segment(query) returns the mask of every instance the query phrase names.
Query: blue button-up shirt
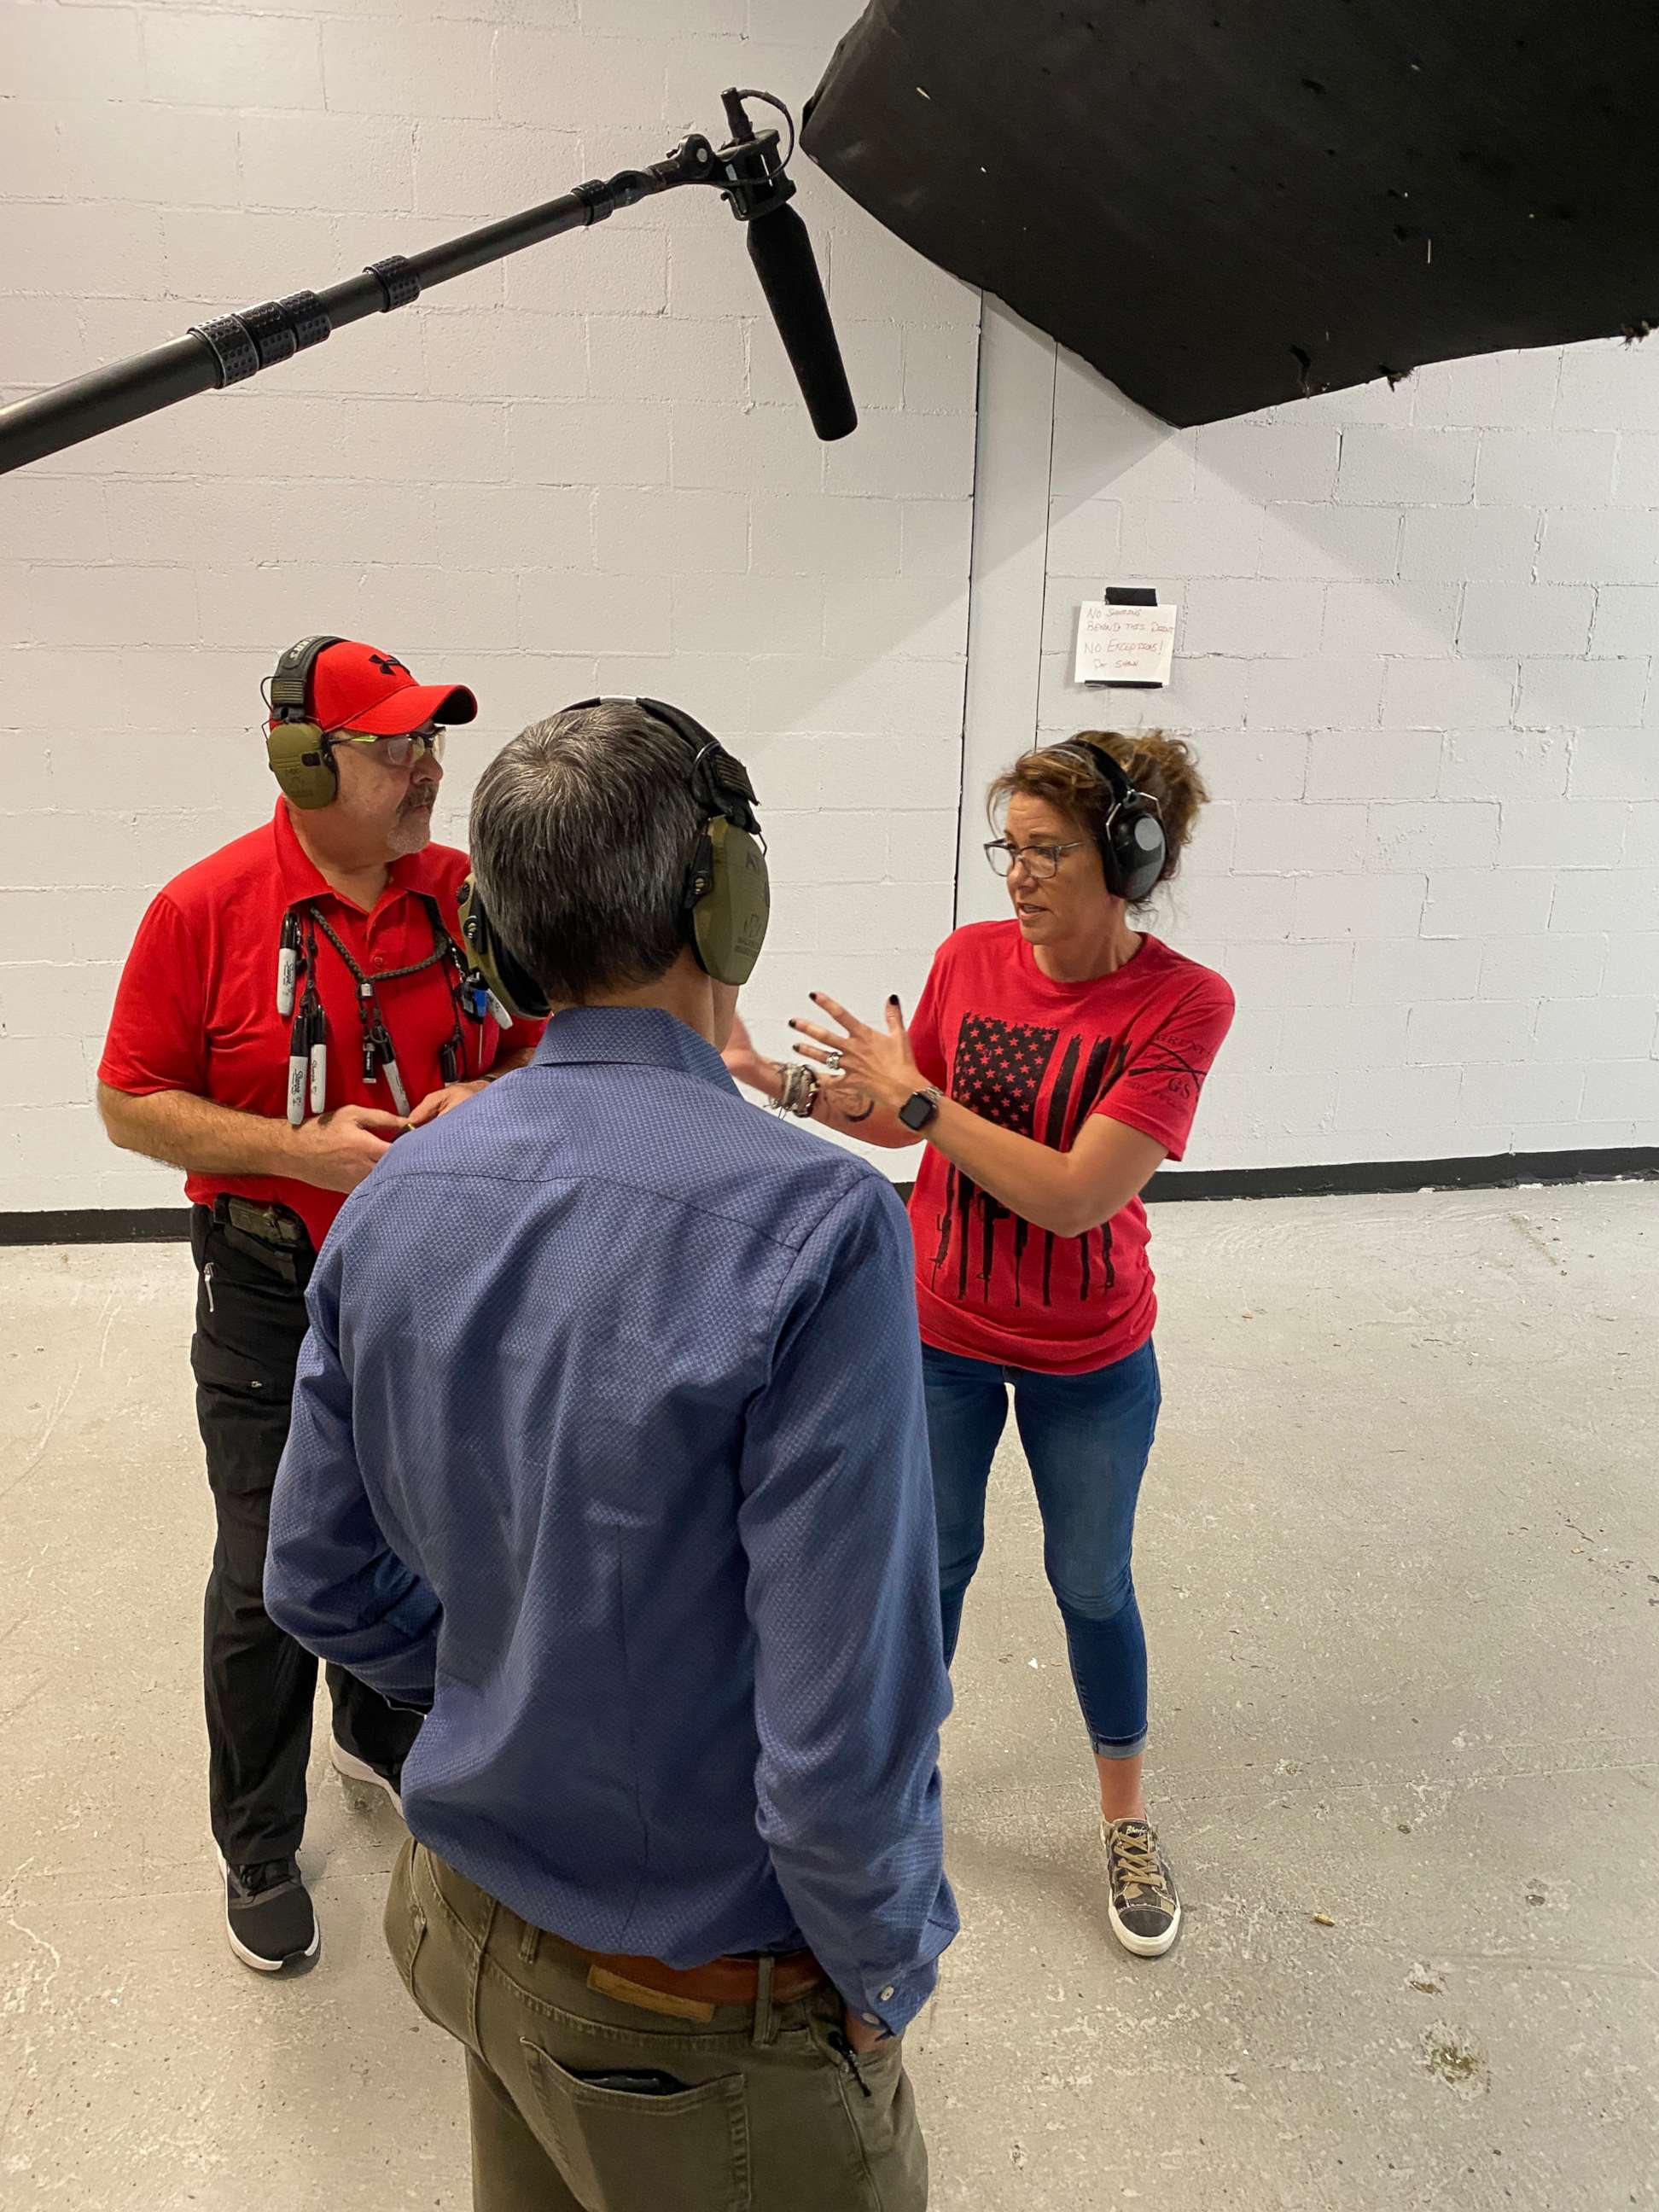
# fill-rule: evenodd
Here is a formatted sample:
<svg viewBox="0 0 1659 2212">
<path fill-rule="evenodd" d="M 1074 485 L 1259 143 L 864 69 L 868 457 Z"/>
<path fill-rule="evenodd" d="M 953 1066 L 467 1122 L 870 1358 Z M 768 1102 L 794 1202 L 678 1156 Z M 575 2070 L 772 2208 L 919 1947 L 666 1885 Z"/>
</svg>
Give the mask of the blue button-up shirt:
<svg viewBox="0 0 1659 2212">
<path fill-rule="evenodd" d="M 926 2000 L 957 1920 L 943 1871 L 937 1730 L 950 1705 L 940 1642 L 934 1526 L 908 1229 L 896 1194 L 868 1164 L 745 1103 L 713 1048 L 663 1011 L 586 1007 L 557 1015 L 529 1066 L 397 1145 L 349 1200 L 315 1267 L 289 1442 L 275 1488 L 265 1583 L 269 1613 L 304 1645 L 398 1700 L 431 1708 L 402 1777 L 410 1832 L 527 1920 L 589 1948 L 692 1966 L 724 1954 L 810 1945 L 849 2005 L 899 2031 Z"/>
</svg>

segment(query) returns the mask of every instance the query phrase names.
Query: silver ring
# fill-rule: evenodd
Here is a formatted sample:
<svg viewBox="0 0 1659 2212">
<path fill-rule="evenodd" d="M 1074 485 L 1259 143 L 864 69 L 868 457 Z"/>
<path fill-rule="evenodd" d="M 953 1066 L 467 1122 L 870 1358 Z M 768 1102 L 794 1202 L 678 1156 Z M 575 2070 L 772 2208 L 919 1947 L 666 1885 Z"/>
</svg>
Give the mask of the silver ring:
<svg viewBox="0 0 1659 2212">
<path fill-rule="evenodd" d="M 842 1054 L 841 1050 L 833 1048 L 826 1052 L 825 1065 L 829 1072 L 839 1073 L 842 1071 Z"/>
</svg>

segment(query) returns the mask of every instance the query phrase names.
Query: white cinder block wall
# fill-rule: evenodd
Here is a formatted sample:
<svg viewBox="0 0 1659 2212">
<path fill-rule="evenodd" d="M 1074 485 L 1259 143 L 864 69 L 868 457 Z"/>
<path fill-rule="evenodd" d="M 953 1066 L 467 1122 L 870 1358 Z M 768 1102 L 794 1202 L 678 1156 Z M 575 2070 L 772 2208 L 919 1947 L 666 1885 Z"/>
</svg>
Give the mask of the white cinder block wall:
<svg viewBox="0 0 1659 2212">
<path fill-rule="evenodd" d="M 1608 343 L 1472 360 L 1190 433 L 1164 431 L 1078 362 L 1061 356 L 1056 384 L 1039 722 L 1042 735 L 1161 721 L 1194 737 L 1215 798 L 1185 878 L 1166 896 L 1161 926 L 1176 944 L 1231 976 L 1241 1009 L 1189 1164 L 1242 1166 L 1443 1157 L 1659 1143 L 1659 347 Z M 1163 695 L 1077 687 L 1071 680 L 1077 605 L 1109 584 L 1151 584 L 1182 605 L 1174 679 Z"/>
<path fill-rule="evenodd" d="M 746 755 L 766 805 L 779 895 L 775 938 L 751 998 L 758 1030 L 773 1040 L 812 985 L 912 994 L 951 917 L 973 457 L 977 298 L 895 242 L 801 161 L 796 171 L 864 421 L 857 439 L 830 450 L 811 438 L 735 223 L 714 192 L 679 191 L 447 287 L 223 395 L 199 398 L 0 483 L 0 1210 L 173 1202 L 179 1179 L 110 1151 L 95 1126 L 90 1081 L 120 960 L 147 897 L 171 872 L 269 814 L 258 684 L 284 643 L 319 629 L 364 635 L 480 694 L 481 724 L 453 739 L 443 831 L 459 842 L 475 765 L 531 718 L 597 689 L 678 698 Z M 856 7 L 845 0 L 306 0 L 173 7 L 4 0 L 0 25 L 0 388 L 6 398 L 168 337 L 216 313 L 336 277 L 554 196 L 580 179 L 659 159 L 689 128 L 722 137 L 721 88 L 763 84 L 799 107 Z"/>
<path fill-rule="evenodd" d="M 974 451 L 977 301 L 882 233 L 803 162 L 797 172 L 865 420 L 857 439 L 826 453 L 811 440 L 732 222 L 713 194 L 678 193 L 432 294 L 261 377 L 0 482 L 0 1209 L 168 1203 L 177 1178 L 111 1152 L 94 1127 L 89 1084 L 119 959 L 146 898 L 169 873 L 268 812 L 257 686 L 283 642 L 317 628 L 364 634 L 480 692 L 483 723 L 453 747 L 446 834 L 459 838 L 476 763 L 532 716 L 595 688 L 678 696 L 746 750 L 767 805 L 780 894 L 775 936 L 750 1006 L 764 1042 L 819 981 L 865 1007 L 915 988 L 952 913 Z M 1063 356 L 1054 382 L 1045 587 L 1020 647 L 1042 671 L 1035 715 L 1012 715 L 1004 751 L 1085 725 L 1161 719 L 1197 738 L 1217 800 L 1164 927 L 1234 980 L 1242 1009 L 1191 1164 L 1262 1165 L 1659 1142 L 1659 352 L 1612 343 L 1469 362 L 1195 433 L 1169 434 Z M 799 105 L 855 0 L 216 0 L 196 5 L 3 0 L 0 24 L 0 392 L 10 397 L 175 334 L 192 321 L 409 251 L 665 150 L 687 128 L 719 131 L 723 85 L 765 83 Z M 1068 680 L 1076 602 L 1112 582 L 1151 582 L 1183 604 L 1175 683 L 1163 697 L 1077 690 Z M 962 913 L 988 911 L 996 888 L 969 872 Z"/>
</svg>

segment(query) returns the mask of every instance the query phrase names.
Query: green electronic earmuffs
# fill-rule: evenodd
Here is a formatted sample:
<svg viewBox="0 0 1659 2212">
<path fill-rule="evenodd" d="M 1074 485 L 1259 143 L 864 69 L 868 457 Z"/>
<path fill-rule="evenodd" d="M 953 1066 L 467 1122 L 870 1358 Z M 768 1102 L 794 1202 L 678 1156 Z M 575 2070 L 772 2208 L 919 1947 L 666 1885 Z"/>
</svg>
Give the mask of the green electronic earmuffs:
<svg viewBox="0 0 1659 2212">
<path fill-rule="evenodd" d="M 642 698 L 634 702 L 647 714 L 678 736 L 693 754 L 690 781 L 693 797 L 706 818 L 689 867 L 682 901 L 690 941 L 705 973 L 731 986 L 747 982 L 759 957 L 769 921 L 769 875 L 755 807 L 755 794 L 746 771 L 693 716 L 665 702 Z"/>
<path fill-rule="evenodd" d="M 745 769 L 690 714 L 665 702 L 643 698 L 630 702 L 681 740 L 691 755 L 688 781 L 704 820 L 687 870 L 681 902 L 687 939 L 705 973 L 730 986 L 747 982 L 758 959 L 769 921 L 769 877 L 752 787 Z M 549 1011 L 544 995 L 493 927 L 473 878 L 469 878 L 459 895 L 462 942 L 488 989 L 514 1017 L 537 1018 Z M 574 711 L 610 702 L 588 698 L 563 711 Z"/>
<path fill-rule="evenodd" d="M 271 726 L 267 732 L 267 757 L 271 770 L 289 802 L 301 811 L 316 811 L 331 805 L 338 791 L 338 775 L 309 702 L 313 672 L 321 653 L 341 640 L 334 636 L 319 635 L 303 639 L 283 652 L 270 682 Z"/>
<path fill-rule="evenodd" d="M 512 1019 L 536 1019 L 545 1016 L 550 1010 L 544 994 L 500 939 L 490 922 L 474 876 L 469 873 L 458 894 L 459 921 L 462 944 L 473 970 L 489 993 Z M 482 1006 L 474 1011 L 480 1016 L 488 1009 Z"/>
</svg>

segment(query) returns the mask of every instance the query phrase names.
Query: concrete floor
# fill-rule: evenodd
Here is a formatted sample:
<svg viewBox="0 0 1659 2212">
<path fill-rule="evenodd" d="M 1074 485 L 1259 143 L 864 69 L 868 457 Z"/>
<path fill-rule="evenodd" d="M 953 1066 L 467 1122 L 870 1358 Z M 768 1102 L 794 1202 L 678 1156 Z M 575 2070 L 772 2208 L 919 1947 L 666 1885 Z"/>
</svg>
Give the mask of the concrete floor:
<svg viewBox="0 0 1659 2212">
<path fill-rule="evenodd" d="M 1024 1470 L 1011 1449 L 998 1466 L 993 1546 L 970 1604 L 945 1754 L 952 1866 L 966 1924 L 911 2060 L 933 2149 L 936 2206 L 1007 2212 L 1145 2204 L 1151 2212 L 1403 2212 L 1406 2207 L 1601 2212 L 1659 2201 L 1659 1543 L 1653 1457 L 1659 1428 L 1659 1187 L 1164 1207 L 1154 1225 L 1166 1296 L 1164 1427 L 1142 1512 L 1139 1580 L 1153 1650 L 1156 1808 L 1184 1880 L 1188 1929 L 1166 1960 L 1132 1962 L 1106 1935 L 1087 1775 Z M 319 1771 L 307 1857 L 325 1931 L 318 1970 L 273 1986 L 239 1968 L 225 1949 L 204 1809 L 195 1638 L 210 1527 L 187 1385 L 188 1256 L 178 1247 L 1 1253 L 0 1540 L 0 2202 L 5 2205 L 324 2212 L 466 2205 L 463 2082 L 455 2052 L 409 2008 L 379 1946 L 379 1903 L 399 1830 L 388 1808 L 355 1806 Z"/>
</svg>

